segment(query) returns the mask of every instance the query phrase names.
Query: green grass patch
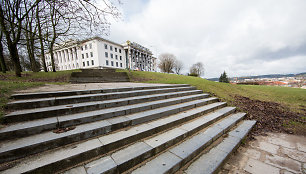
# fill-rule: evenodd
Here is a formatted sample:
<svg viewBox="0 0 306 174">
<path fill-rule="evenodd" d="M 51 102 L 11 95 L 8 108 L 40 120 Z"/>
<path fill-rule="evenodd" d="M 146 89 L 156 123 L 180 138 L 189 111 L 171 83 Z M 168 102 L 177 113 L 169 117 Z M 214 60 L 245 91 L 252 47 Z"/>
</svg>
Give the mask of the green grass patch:
<svg viewBox="0 0 306 174">
<path fill-rule="evenodd" d="M 209 81 L 198 77 L 194 77 L 181 75 L 170 74 L 150 72 L 136 71 L 130 71 L 129 75 L 132 81 L 150 83 L 158 83 L 181 84 L 189 84 L 195 86 L 199 89 L 217 96 L 223 100 L 232 103 L 235 95 L 247 97 L 253 99 L 270 102 L 275 102 L 287 107 L 291 110 L 295 112 L 303 112 L 306 107 L 306 90 L 304 89 L 284 87 L 269 86 L 251 85 L 238 85 L 225 83 L 221 83 Z"/>
<path fill-rule="evenodd" d="M 74 72 L 81 71 L 79 70 L 69 70 L 69 71 L 47 72 L 22 72 L 22 77 L 16 77 L 14 72 L 0 73 L 0 120 L 4 114 L 4 108 L 6 104 L 9 100 L 9 98 L 14 92 L 15 91 L 22 90 L 47 84 L 53 84 L 62 85 L 67 84 L 71 73 Z"/>
</svg>

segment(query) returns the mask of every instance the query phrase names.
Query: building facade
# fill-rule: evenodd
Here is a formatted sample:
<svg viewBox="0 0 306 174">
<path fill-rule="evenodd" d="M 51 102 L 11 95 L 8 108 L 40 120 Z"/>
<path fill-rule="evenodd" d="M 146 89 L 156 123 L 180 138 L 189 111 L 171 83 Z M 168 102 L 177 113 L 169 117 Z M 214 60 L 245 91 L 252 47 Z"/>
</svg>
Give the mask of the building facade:
<svg viewBox="0 0 306 174">
<path fill-rule="evenodd" d="M 154 61 L 156 64 L 156 58 L 153 58 L 150 50 L 138 44 L 134 43 L 130 44 L 130 42 L 128 41 L 122 45 L 99 37 L 92 38 L 80 41 L 68 41 L 63 44 L 56 46 L 54 50 L 54 61 L 56 66 L 56 70 L 86 69 L 86 68 L 95 69 L 112 68 L 127 69 L 145 71 L 156 71 L 156 65 L 153 65 Z M 52 70 L 51 61 L 51 57 L 49 53 L 45 57 L 48 70 L 50 71 Z"/>
<path fill-rule="evenodd" d="M 154 57 L 153 59 L 152 53 L 149 49 L 138 44 L 134 42 L 127 41 L 127 42 L 123 44 L 124 50 L 125 48 L 126 57 L 127 63 L 126 61 L 127 68 L 132 70 L 147 71 L 154 71 L 154 69 L 153 62 L 155 62 L 155 60 L 153 61 Z"/>
</svg>

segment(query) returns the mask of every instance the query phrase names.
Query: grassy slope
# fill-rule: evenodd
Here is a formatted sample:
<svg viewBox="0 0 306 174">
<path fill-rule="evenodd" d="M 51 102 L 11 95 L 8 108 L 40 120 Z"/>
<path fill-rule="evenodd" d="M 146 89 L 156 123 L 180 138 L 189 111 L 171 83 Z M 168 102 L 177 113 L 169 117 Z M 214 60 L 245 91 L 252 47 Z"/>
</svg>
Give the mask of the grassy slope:
<svg viewBox="0 0 306 174">
<path fill-rule="evenodd" d="M 31 72 L 23 72 L 21 77 L 20 78 L 16 77 L 15 76 L 14 72 L 8 72 L 4 74 L 4 73 L 0 72 L 0 119 L 4 113 L 4 107 L 7 102 L 8 102 L 9 98 L 9 97 L 14 91 L 19 90 L 25 89 L 33 87 L 41 86 L 47 83 L 58 84 L 65 84 L 67 83 L 69 78 L 72 71 L 60 71 L 55 73 L 53 72 L 39 72 L 35 73 Z M 80 71 L 78 70 L 73 70 L 76 71 Z"/>
<path fill-rule="evenodd" d="M 222 83 L 218 83 L 195 77 L 171 74 L 158 73 L 148 72 L 132 71 L 130 74 L 131 79 L 134 81 L 151 83 L 155 83 L 188 84 L 195 86 L 199 89 L 203 90 L 204 92 L 208 92 L 215 95 L 219 97 L 223 100 L 232 103 L 235 95 L 239 95 L 253 99 L 264 101 L 274 102 L 282 104 L 284 106 L 289 107 L 291 111 L 299 112 L 303 111 L 306 107 L 306 90 L 302 89 L 283 87 L 263 86 L 241 85 L 237 85 Z"/>
<path fill-rule="evenodd" d="M 255 99 L 262 101 L 274 102 L 279 103 L 291 109 L 291 111 L 305 113 L 306 103 L 306 90 L 300 89 L 281 87 L 259 86 L 237 85 L 218 83 L 199 78 L 179 75 L 159 73 L 133 71 L 129 73 L 131 80 L 136 82 L 157 83 L 188 84 L 195 86 L 199 89 L 217 96 L 231 105 L 234 105 L 235 95 L 247 97 L 254 100 Z M 43 85 L 47 83 L 65 84 L 68 83 L 68 78 L 73 71 L 60 71 L 55 73 L 51 72 L 46 73 L 44 72 L 33 73 L 31 72 L 23 73 L 23 77 L 19 78 L 15 77 L 13 72 L 9 72 L 5 74 L 0 73 L 0 119 L 4 112 L 3 106 L 7 103 L 9 97 L 14 91 Z M 125 71 L 124 69 L 119 71 Z M 80 70 L 73 70 L 78 71 Z"/>
</svg>

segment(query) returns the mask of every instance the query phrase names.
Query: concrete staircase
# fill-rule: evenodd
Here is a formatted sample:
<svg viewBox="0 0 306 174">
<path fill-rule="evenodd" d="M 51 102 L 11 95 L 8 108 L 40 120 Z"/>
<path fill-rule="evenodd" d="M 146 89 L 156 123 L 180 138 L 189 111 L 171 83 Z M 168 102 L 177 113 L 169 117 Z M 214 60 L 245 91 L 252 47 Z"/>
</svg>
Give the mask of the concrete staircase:
<svg viewBox="0 0 306 174">
<path fill-rule="evenodd" d="M 6 105 L 11 112 L 4 116 L 5 127 L 0 130 L 0 173 L 82 173 L 86 174 L 105 173 L 173 173 L 177 172 L 196 173 L 215 173 L 230 154 L 239 144 L 255 124 L 255 121 L 243 120 L 245 113 L 236 112 L 234 107 L 229 107 L 223 102 L 188 85 L 165 85 L 161 86 L 131 87 L 109 89 L 50 92 L 26 94 L 16 94 L 11 97 L 16 100 Z"/>
<path fill-rule="evenodd" d="M 113 82 L 129 82 L 130 80 L 128 74 L 125 72 L 116 72 L 116 69 L 81 69 L 82 72 L 73 72 L 71 73 L 70 82 L 73 83 L 94 83 Z"/>
</svg>

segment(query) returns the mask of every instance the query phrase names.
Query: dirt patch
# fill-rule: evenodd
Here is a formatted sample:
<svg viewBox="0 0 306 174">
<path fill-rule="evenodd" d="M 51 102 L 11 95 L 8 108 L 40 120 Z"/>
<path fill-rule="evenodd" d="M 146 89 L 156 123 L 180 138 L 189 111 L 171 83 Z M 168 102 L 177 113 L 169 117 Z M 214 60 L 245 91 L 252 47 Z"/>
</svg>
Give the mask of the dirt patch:
<svg viewBox="0 0 306 174">
<path fill-rule="evenodd" d="M 280 103 L 262 101 L 258 100 L 253 100 L 249 98 L 241 96 L 235 96 L 234 105 L 240 110 L 244 112 L 248 113 L 246 119 L 253 119 L 258 120 L 252 132 L 252 135 L 262 135 L 268 132 L 279 132 L 306 136 L 306 126 L 305 113 L 298 113 L 290 111 L 289 109 L 279 104 Z"/>
<path fill-rule="evenodd" d="M 59 134 L 62 133 L 72 130 L 73 130 L 77 127 L 74 126 L 70 126 L 72 127 L 63 128 L 59 128 L 55 130 L 53 130 L 53 133 Z"/>
</svg>

